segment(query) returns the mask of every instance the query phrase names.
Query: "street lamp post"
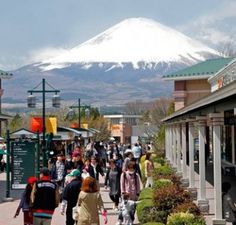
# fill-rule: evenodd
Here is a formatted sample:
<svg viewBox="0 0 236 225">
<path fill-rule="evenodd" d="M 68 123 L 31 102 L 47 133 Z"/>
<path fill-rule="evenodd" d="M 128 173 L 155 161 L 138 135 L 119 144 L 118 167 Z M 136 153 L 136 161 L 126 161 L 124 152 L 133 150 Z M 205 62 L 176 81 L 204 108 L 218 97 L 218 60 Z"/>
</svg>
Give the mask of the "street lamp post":
<svg viewBox="0 0 236 225">
<path fill-rule="evenodd" d="M 78 127 L 80 130 L 81 126 L 81 108 L 85 108 L 86 111 L 89 107 L 90 109 L 90 106 L 85 105 L 81 105 L 81 101 L 79 97 L 78 100 L 78 104 L 77 105 L 73 105 L 68 108 L 73 109 L 75 108 L 78 109 Z M 87 113 L 88 115 L 88 112 Z"/>
<path fill-rule="evenodd" d="M 53 97 L 52 105 L 57 108 L 60 107 L 60 97 L 58 96 L 59 90 L 54 89 L 51 85 L 46 82 L 44 78 L 43 78 L 41 83 L 35 87 L 34 89 L 30 90 L 27 92 L 31 94 L 28 97 L 28 107 L 30 108 L 34 108 L 36 105 L 36 99 L 34 95 L 33 97 L 33 93 L 42 93 L 42 117 L 43 121 L 42 128 L 42 143 L 43 161 L 43 166 L 47 166 L 46 157 L 46 116 L 45 104 L 46 102 L 46 93 L 52 93 L 56 94 Z M 42 84 L 42 89 L 40 90 L 36 89 L 40 86 L 40 84 Z M 50 90 L 46 90 L 46 84 L 51 88 Z"/>
</svg>

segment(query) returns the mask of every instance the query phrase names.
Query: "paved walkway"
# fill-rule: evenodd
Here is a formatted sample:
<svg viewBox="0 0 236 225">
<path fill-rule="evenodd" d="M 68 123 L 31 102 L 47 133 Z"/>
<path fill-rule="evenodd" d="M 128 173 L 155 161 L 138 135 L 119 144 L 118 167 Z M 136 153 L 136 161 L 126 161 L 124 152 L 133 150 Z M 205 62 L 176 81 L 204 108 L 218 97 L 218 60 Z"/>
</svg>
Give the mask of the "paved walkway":
<svg viewBox="0 0 236 225">
<path fill-rule="evenodd" d="M 16 209 L 19 203 L 19 199 L 21 195 L 22 191 L 20 190 L 11 190 L 11 194 L 10 196 L 14 198 L 14 202 L 2 202 L 2 200 L 5 196 L 6 194 L 6 190 L 5 173 L 0 173 L 0 225 L 19 225 L 23 224 L 22 222 L 23 218 L 21 213 L 17 218 L 13 218 Z M 101 184 L 101 190 L 102 198 L 106 207 L 108 211 L 108 225 L 115 225 L 115 224 L 117 220 L 117 215 L 118 213 L 113 210 L 112 209 L 112 205 L 113 205 L 110 199 L 108 194 L 108 190 L 105 190 Z M 207 223 L 207 225 L 211 225 L 212 223 L 212 218 L 214 218 L 214 190 L 212 184 L 208 182 L 206 182 L 206 197 L 209 201 L 210 208 L 209 215 L 205 216 Z M 60 215 L 59 209 L 57 208 L 53 217 L 52 225 L 65 225 L 65 216 Z M 199 183 L 199 176 L 196 172 L 195 175 L 195 185 L 198 189 Z M 100 220 L 102 225 L 105 223 L 103 223 L 103 219 L 101 216 Z M 136 218 L 135 224 L 137 225 L 139 224 Z M 101 183 L 103 183 L 103 180 L 101 180 Z M 231 224 L 227 223 L 227 225 Z"/>
<path fill-rule="evenodd" d="M 5 173 L 0 173 L 0 221 L 0 225 L 19 225 L 23 224 L 23 216 L 22 212 L 17 218 L 13 218 L 16 209 L 19 203 L 19 201 L 22 191 L 20 190 L 11 190 L 11 194 L 10 196 L 14 198 L 14 201 L 10 202 L 4 202 L 2 201 L 6 194 L 6 182 Z M 114 225 L 117 221 L 118 213 L 112 209 L 112 205 L 113 205 L 109 197 L 108 190 L 106 190 L 101 186 L 101 191 L 103 202 L 104 200 L 105 207 L 108 211 L 108 221 L 107 225 Z M 59 208 L 57 208 L 53 216 L 52 225 L 65 225 L 65 216 L 62 216 L 59 211 Z M 104 225 L 103 219 L 101 216 L 100 221 L 100 225 Z M 136 220 L 134 224 L 137 225 L 139 224 L 137 220 Z"/>
</svg>

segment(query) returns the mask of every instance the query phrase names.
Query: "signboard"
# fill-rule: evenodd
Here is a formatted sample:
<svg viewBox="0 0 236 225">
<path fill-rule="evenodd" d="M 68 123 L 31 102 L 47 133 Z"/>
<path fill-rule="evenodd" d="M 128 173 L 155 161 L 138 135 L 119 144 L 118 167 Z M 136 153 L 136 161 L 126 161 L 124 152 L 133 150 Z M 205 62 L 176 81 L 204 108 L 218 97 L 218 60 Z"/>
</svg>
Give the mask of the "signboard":
<svg viewBox="0 0 236 225">
<path fill-rule="evenodd" d="M 27 182 L 28 177 L 36 175 L 35 174 L 35 142 L 24 141 L 24 142 L 20 141 L 18 142 L 13 142 L 11 143 L 12 153 L 12 167 L 13 165 L 12 172 L 12 189 L 24 189 Z"/>
<path fill-rule="evenodd" d="M 111 126 L 111 130 L 120 130 L 120 125 L 117 125 L 115 124 Z"/>
<path fill-rule="evenodd" d="M 232 72 L 228 72 L 221 77 L 217 80 L 218 88 L 219 89 L 223 87 L 229 85 L 227 84 L 231 83 L 236 80 L 236 73 L 235 75 L 234 71 L 230 71 Z"/>
</svg>

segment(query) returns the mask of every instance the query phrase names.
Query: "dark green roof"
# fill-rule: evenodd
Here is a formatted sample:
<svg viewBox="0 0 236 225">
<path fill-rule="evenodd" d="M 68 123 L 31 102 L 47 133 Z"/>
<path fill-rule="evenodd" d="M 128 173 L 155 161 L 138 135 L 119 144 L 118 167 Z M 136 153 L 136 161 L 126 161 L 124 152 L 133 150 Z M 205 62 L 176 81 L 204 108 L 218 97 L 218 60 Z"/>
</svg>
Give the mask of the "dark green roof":
<svg viewBox="0 0 236 225">
<path fill-rule="evenodd" d="M 0 78 L 3 79 L 8 79 L 12 77 L 14 75 L 11 73 L 0 70 Z"/>
<path fill-rule="evenodd" d="M 196 78 L 196 79 L 201 76 L 202 77 L 203 76 L 207 78 L 214 74 L 231 62 L 234 58 L 218 58 L 216 59 L 211 59 L 194 65 L 181 70 L 177 71 L 173 73 L 169 74 L 163 76 L 163 79 L 171 79 L 173 80 L 186 77 Z"/>
</svg>

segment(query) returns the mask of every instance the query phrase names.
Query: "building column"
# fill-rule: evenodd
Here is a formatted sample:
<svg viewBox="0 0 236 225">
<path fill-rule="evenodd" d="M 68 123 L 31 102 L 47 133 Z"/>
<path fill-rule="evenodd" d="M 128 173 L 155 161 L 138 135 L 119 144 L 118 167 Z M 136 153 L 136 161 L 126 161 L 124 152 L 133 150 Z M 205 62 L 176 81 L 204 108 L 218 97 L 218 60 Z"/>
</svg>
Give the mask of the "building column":
<svg viewBox="0 0 236 225">
<path fill-rule="evenodd" d="M 169 141 L 169 152 L 170 156 L 169 154 L 170 164 L 173 165 L 173 128 L 171 125 L 169 128 L 169 138 L 170 136 Z"/>
<path fill-rule="evenodd" d="M 209 114 L 209 116 L 213 131 L 213 150 L 214 176 L 214 196 L 215 202 L 214 207 L 215 218 L 212 219 L 213 224 L 217 224 L 217 225 L 221 224 L 225 224 L 225 220 L 223 219 L 222 218 L 222 187 L 221 166 L 221 126 L 222 126 L 224 122 L 224 118 L 223 114 L 219 113 L 211 113 L 213 114 Z"/>
<path fill-rule="evenodd" d="M 197 198 L 197 188 L 195 186 L 195 178 L 194 161 L 194 124 L 195 120 L 191 119 L 189 120 L 188 121 L 189 131 L 188 136 L 189 134 L 189 188 L 188 188 L 190 192 L 192 197 L 196 200 Z"/>
<path fill-rule="evenodd" d="M 171 138 L 172 142 L 172 167 L 175 168 L 176 168 L 177 164 L 176 159 L 176 132 L 175 127 L 176 126 L 172 125 L 172 137 L 171 135 L 172 139 Z"/>
<path fill-rule="evenodd" d="M 177 159 L 176 154 L 177 150 L 176 137 L 177 136 L 176 133 L 176 126 L 174 125 L 172 129 L 173 129 L 172 134 L 173 135 L 172 138 L 173 143 L 172 141 L 173 145 L 173 167 L 176 168 L 177 166 Z"/>
<path fill-rule="evenodd" d="M 205 173 L 206 169 L 205 164 L 205 147 L 206 131 L 205 133 L 206 127 L 206 120 L 207 118 L 203 116 L 197 116 L 196 119 L 198 123 L 199 133 L 199 188 L 198 201 L 198 205 L 202 213 L 208 213 L 209 211 L 209 202 L 206 198 L 206 177 Z"/>
<path fill-rule="evenodd" d="M 187 163 L 186 146 L 187 148 L 186 143 L 187 145 L 186 140 L 186 122 L 182 122 L 181 126 L 182 138 L 182 146 L 181 144 L 182 152 L 182 177 L 181 181 L 184 187 L 188 187 L 189 185 L 189 180 L 187 176 Z"/>
<path fill-rule="evenodd" d="M 231 127 L 231 136 L 232 150 L 232 163 L 235 164 L 235 129 L 234 125 L 232 126 Z"/>
<path fill-rule="evenodd" d="M 168 146 L 168 158 L 171 163 L 172 157 L 172 135 L 171 126 L 168 126 L 168 140 L 167 138 Z"/>
<path fill-rule="evenodd" d="M 176 138 L 177 146 L 176 151 L 177 149 L 176 153 L 177 157 L 176 155 L 177 159 L 177 172 L 178 176 L 182 176 L 181 160 L 181 141 L 180 136 L 181 128 L 180 124 L 176 124 Z"/>
<path fill-rule="evenodd" d="M 166 125 L 165 130 L 165 156 L 167 160 L 168 162 L 169 160 L 169 149 L 170 151 L 169 146 L 169 129 L 168 125 Z"/>
</svg>

